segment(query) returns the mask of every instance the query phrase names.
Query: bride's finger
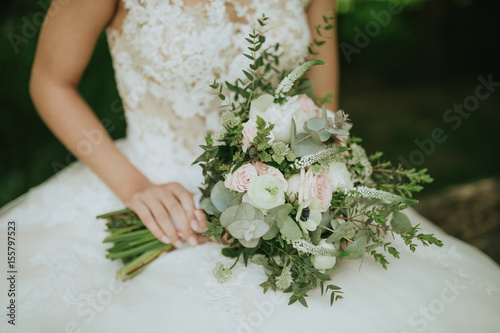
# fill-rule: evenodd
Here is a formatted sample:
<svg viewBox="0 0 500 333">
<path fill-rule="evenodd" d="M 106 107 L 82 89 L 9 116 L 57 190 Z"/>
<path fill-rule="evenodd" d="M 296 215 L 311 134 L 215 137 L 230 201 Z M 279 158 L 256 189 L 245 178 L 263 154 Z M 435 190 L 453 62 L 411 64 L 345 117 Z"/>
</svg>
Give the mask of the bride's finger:
<svg viewBox="0 0 500 333">
<path fill-rule="evenodd" d="M 172 193 L 178 200 L 184 210 L 185 215 L 190 227 L 196 232 L 198 232 L 195 225 L 198 224 L 197 218 L 195 214 L 196 208 L 195 210 L 195 205 L 192 194 L 188 191 L 181 185 L 177 183 L 171 183 L 172 189 L 173 189 Z"/>
<path fill-rule="evenodd" d="M 190 225 L 187 221 L 186 217 L 185 212 L 182 206 L 174 196 L 168 193 L 163 193 L 159 198 L 165 207 L 177 226 L 180 234 L 182 234 L 184 239 L 191 245 L 196 245 L 197 243 L 195 235 Z"/>
<path fill-rule="evenodd" d="M 160 200 L 152 195 L 148 194 L 145 198 L 144 203 L 149 209 L 156 222 L 166 235 L 174 246 L 178 248 L 182 247 L 182 241 L 179 237 L 176 230 L 175 226 L 170 217 L 167 210 L 160 201 Z"/>
<path fill-rule="evenodd" d="M 205 222 L 206 222 L 206 216 L 202 209 L 197 209 L 194 211 L 196 219 L 196 224 L 198 227 L 199 231 L 196 231 L 200 233 L 201 233 L 207 230 L 208 230 L 208 228 Z"/>
<path fill-rule="evenodd" d="M 145 225 L 157 239 L 166 244 L 172 243 L 171 241 L 166 235 L 156 222 L 148 207 L 143 203 L 139 201 L 135 203 L 127 206 L 134 211 Z"/>
</svg>

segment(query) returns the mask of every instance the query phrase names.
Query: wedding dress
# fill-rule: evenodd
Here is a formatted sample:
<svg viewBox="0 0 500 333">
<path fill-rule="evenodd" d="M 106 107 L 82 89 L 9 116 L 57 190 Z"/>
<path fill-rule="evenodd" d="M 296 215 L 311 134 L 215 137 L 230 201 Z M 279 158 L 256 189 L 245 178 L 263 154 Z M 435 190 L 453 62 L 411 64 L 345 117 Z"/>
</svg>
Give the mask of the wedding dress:
<svg viewBox="0 0 500 333">
<path fill-rule="evenodd" d="M 401 254 L 401 260 L 393 259 L 387 272 L 369 256 L 362 261 L 340 260 L 332 281 L 343 288 L 345 298 L 330 308 L 328 297 L 320 297 L 319 291 L 309 292 L 308 309 L 296 304 L 287 306 L 289 294 L 269 292 L 264 295 L 259 284 L 267 279 L 262 266 L 237 264 L 228 282 L 218 283 L 211 272 L 219 260 L 228 267 L 233 261 L 222 256 L 220 245 L 212 243 L 192 247 L 188 246 L 162 256 L 131 281 L 123 283 L 113 277 L 122 264 L 105 259 L 104 221 L 94 218 L 99 214 L 123 208 L 123 204 L 90 169 L 78 161 L 0 211 L 2 268 L 6 268 L 6 234 L 8 220 L 17 223 L 16 246 L 17 254 L 16 317 L 15 326 L 8 323 L 6 302 L 2 301 L 0 328 L 2 332 L 271 332 L 335 331 L 344 332 L 500 332 L 500 269 L 492 260 L 473 247 L 449 236 L 412 210 L 406 211 L 414 224 L 420 223 L 424 232 L 435 233 L 446 245 L 442 248 L 419 248 L 413 255 L 400 240 L 393 240 Z M 109 28 L 107 32 L 119 91 L 124 104 L 128 126 L 126 139 L 116 142 L 120 149 L 154 183 L 178 181 L 194 193 L 202 180 L 200 166 L 189 166 L 197 156 L 206 131 L 217 131 L 218 101 L 208 86 L 215 79 L 221 82 L 239 77 L 248 60 L 240 54 L 246 46 L 244 39 L 263 12 L 270 17 L 268 35 L 269 45 L 279 41 L 282 48 L 281 68 L 293 68 L 304 59 L 309 41 L 306 13 L 307 0 L 266 0 L 246 1 L 212 0 L 192 6 L 183 6 L 182 0 L 123 0 L 128 12 L 120 31 Z M 3 301 L 10 283 L 3 277 L 0 282 Z"/>
</svg>

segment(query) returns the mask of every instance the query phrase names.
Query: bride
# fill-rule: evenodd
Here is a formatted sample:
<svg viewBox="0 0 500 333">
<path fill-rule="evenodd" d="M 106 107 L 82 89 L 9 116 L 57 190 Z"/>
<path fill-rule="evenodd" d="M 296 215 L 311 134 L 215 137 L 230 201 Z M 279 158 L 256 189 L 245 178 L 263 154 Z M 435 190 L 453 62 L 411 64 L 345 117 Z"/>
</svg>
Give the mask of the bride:
<svg viewBox="0 0 500 333">
<path fill-rule="evenodd" d="M 282 50 L 281 69 L 294 68 L 307 54 L 310 28 L 321 23 L 322 15 L 334 8 L 334 0 L 241 0 L 72 0 L 51 4 L 59 7 L 57 13 L 46 20 L 41 32 L 30 85 L 31 95 L 40 115 L 55 134 L 80 160 L 0 210 L 3 248 L 6 248 L 8 226 L 15 225 L 15 281 L 1 279 L 2 298 L 13 288 L 3 306 L 16 305 L 14 310 L 4 308 L 0 323 L 2 332 L 229 332 L 300 332 L 306 330 L 357 332 L 499 332 L 500 269 L 494 262 L 475 248 L 449 236 L 412 210 L 406 211 L 414 224 L 420 223 L 424 232 L 433 233 L 445 243 L 444 248 L 420 248 L 412 255 L 400 241 L 394 240 L 402 258 L 392 262 L 387 272 L 367 257 L 361 266 L 355 261 L 341 261 L 333 277 L 335 284 L 343 287 L 345 299 L 332 306 L 316 291 L 309 294 L 308 307 L 287 304 L 288 297 L 282 293 L 263 294 L 259 284 L 267 279 L 262 267 L 254 264 L 236 266 L 229 281 L 219 284 L 211 272 L 219 261 L 227 265 L 233 262 L 221 255 L 221 245 L 207 241 L 200 234 L 205 228 L 203 211 L 197 209 L 192 196 L 203 179 L 198 166 L 191 166 L 206 131 L 216 131 L 218 103 L 208 86 L 215 79 L 233 81 L 247 64 L 242 54 L 246 36 L 263 12 L 270 18 L 269 43 L 280 42 Z M 113 277 L 121 264 L 105 259 L 106 246 L 100 242 L 105 236 L 103 221 L 94 217 L 126 206 L 134 210 L 157 238 L 166 243 L 173 243 L 177 250 L 162 256 L 130 282 L 122 283 Z M 126 139 L 114 142 L 78 92 L 78 85 L 98 36 L 106 28 L 119 91 L 125 107 L 128 126 Z M 309 73 L 319 95 L 337 89 L 338 70 L 336 45 L 333 39 L 321 48 L 318 57 L 330 64 L 326 69 Z"/>
</svg>

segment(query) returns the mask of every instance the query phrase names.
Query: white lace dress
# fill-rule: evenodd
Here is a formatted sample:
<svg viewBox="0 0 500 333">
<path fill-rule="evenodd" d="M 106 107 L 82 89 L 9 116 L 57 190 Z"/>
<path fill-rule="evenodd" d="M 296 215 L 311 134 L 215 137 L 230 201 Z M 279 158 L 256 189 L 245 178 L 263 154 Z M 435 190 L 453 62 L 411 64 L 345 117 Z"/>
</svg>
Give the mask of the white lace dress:
<svg viewBox="0 0 500 333">
<path fill-rule="evenodd" d="M 271 292 L 263 294 L 259 284 L 267 279 L 262 267 L 252 264 L 247 267 L 237 264 L 228 283 L 220 284 L 213 278 L 212 269 L 219 260 L 228 265 L 233 262 L 220 254 L 221 246 L 214 243 L 182 248 L 159 258 L 137 277 L 125 284 L 113 279 L 121 263 L 105 260 L 104 221 L 94 218 L 99 214 L 122 208 L 124 204 L 82 163 L 75 163 L 0 211 L 1 233 L 0 265 L 5 271 L 7 221 L 15 220 L 17 224 L 17 311 L 16 326 L 9 325 L 5 312 L 8 283 L 5 277 L 0 279 L 2 306 L 0 328 L 2 332 L 223 332 L 297 332 L 306 331 L 335 332 L 500 332 L 500 269 L 493 261 L 476 249 L 451 237 L 412 211 L 407 211 L 414 224 L 420 223 L 425 231 L 435 233 L 445 244 L 445 248 L 421 248 L 413 255 L 396 239 L 402 260 L 393 260 L 387 272 L 368 257 L 363 262 L 342 260 L 333 276 L 334 283 L 344 288 L 345 299 L 330 308 L 328 299 L 315 292 L 309 294 L 307 309 L 298 304 L 287 306 L 289 294 Z M 194 193 L 201 180 L 201 168 L 190 165 L 199 152 L 197 147 L 207 130 L 217 130 L 218 102 L 208 85 L 216 78 L 220 81 L 236 79 L 247 60 L 240 55 L 244 47 L 244 39 L 259 15 L 265 13 L 270 19 L 269 43 L 281 41 L 283 53 L 281 67 L 292 68 L 304 58 L 309 40 L 305 11 L 307 0 L 263 0 L 249 1 L 211 0 L 193 7 L 183 6 L 182 0 L 123 0 L 128 12 L 121 31 L 107 30 L 118 86 L 125 108 L 128 125 L 127 138 L 116 142 L 130 160 L 153 181 L 158 183 L 178 181 Z"/>
</svg>

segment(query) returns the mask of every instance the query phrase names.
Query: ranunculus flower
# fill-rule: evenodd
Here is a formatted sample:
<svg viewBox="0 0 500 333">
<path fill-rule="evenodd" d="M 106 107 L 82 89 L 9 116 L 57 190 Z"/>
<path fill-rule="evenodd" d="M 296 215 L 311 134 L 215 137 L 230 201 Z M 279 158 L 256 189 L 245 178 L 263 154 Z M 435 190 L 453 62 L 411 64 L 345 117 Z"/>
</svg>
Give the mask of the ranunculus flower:
<svg viewBox="0 0 500 333">
<path fill-rule="evenodd" d="M 268 174 L 273 176 L 277 178 L 280 182 L 282 186 L 284 191 L 286 192 L 288 188 L 288 184 L 284 176 L 279 169 L 276 168 L 263 163 L 259 161 L 255 161 L 257 162 L 252 162 L 252 164 L 255 168 L 256 169 L 259 176 L 262 175 Z"/>
<path fill-rule="evenodd" d="M 225 187 L 231 190 L 241 192 L 245 192 L 248 188 L 251 181 L 258 176 L 257 171 L 252 164 L 248 163 L 243 165 L 236 170 L 232 173 L 228 174 L 224 182 Z"/>
<path fill-rule="evenodd" d="M 274 99 L 271 95 L 263 95 L 251 102 L 251 106 L 249 114 L 249 118 L 255 121 L 258 115 L 260 117 L 268 123 L 275 125 L 271 132 L 274 136 L 274 138 L 288 144 L 291 142 L 292 128 L 293 115 L 298 109 L 300 112 L 300 105 L 297 101 L 297 96 L 290 97 L 286 102 L 281 105 L 273 103 Z"/>
<path fill-rule="evenodd" d="M 328 173 L 330 178 L 332 182 L 332 188 L 333 192 L 341 190 L 346 190 L 348 191 L 352 189 L 354 185 L 349 172 L 345 164 L 341 162 L 334 162 L 329 165 L 329 169 Z"/>
<path fill-rule="evenodd" d="M 243 202 L 247 202 L 251 204 L 255 207 L 262 210 L 264 213 L 270 209 L 285 203 L 285 193 L 280 181 L 274 176 L 266 174 L 266 175 L 257 176 L 249 184 L 247 192 L 242 198 Z"/>
<path fill-rule="evenodd" d="M 336 263 L 336 257 L 332 256 L 311 255 L 311 262 L 316 269 L 321 270 L 326 270 L 332 268 Z M 319 242 L 318 246 L 323 247 L 329 249 L 335 249 L 334 245 L 330 243 L 329 243 L 325 241 L 327 240 L 323 239 Z"/>
<path fill-rule="evenodd" d="M 321 207 L 321 203 L 319 199 L 315 198 L 309 198 L 300 204 L 296 216 L 296 220 L 302 228 L 304 232 L 311 231 L 315 231 L 320 224 L 322 219 L 322 215 L 320 211 Z"/>
<path fill-rule="evenodd" d="M 304 177 L 303 188 L 303 200 L 311 198 L 318 198 L 321 202 L 321 212 L 325 212 L 330 206 L 332 198 L 332 182 L 329 175 L 325 172 L 323 172 L 318 175 L 316 175 L 313 171 L 311 167 L 306 173 Z"/>
</svg>

